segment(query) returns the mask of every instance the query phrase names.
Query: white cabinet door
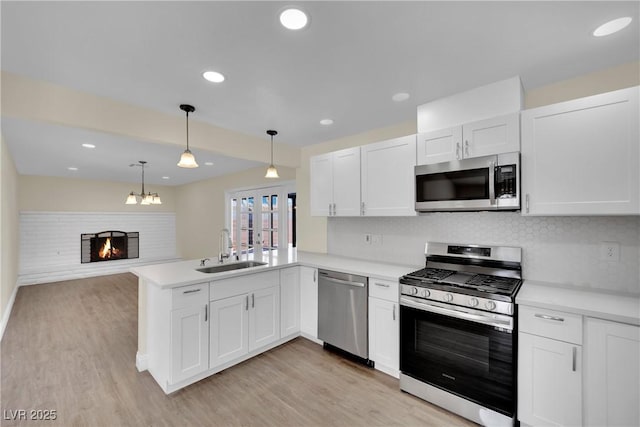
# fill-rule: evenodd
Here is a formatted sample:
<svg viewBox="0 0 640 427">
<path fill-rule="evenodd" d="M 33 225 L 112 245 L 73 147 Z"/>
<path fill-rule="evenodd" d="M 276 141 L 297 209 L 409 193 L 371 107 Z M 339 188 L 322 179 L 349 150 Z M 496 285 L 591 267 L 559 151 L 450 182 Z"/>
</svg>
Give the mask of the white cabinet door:
<svg viewBox="0 0 640 427">
<path fill-rule="evenodd" d="M 366 216 L 411 216 L 416 215 L 414 204 L 415 197 L 414 192 L 415 183 L 414 174 L 414 167 L 416 163 L 416 135 L 411 135 L 368 145 L 361 147 L 361 170 L 362 214 Z"/>
<path fill-rule="evenodd" d="M 300 330 L 300 267 L 293 267 L 280 270 L 280 281 L 281 325 L 281 337 L 286 337 L 293 334 L 297 334 Z"/>
<path fill-rule="evenodd" d="M 361 207 L 360 180 L 360 147 L 352 148 L 333 152 L 333 190 L 334 216 L 359 216 Z"/>
<path fill-rule="evenodd" d="M 207 370 L 209 366 L 208 354 L 209 352 L 208 307 L 206 303 L 171 311 L 171 384 L 191 377 Z"/>
<path fill-rule="evenodd" d="M 236 296 L 215 301 L 210 302 L 211 317 L 210 324 L 210 367 L 212 368 L 240 357 L 248 353 L 248 338 L 247 334 L 248 328 L 249 298 L 250 297 L 246 294 Z"/>
<path fill-rule="evenodd" d="M 518 417 L 521 422 L 533 426 L 580 426 L 582 422 L 582 379 L 581 346 L 525 333 L 519 333 L 518 354 Z"/>
<path fill-rule="evenodd" d="M 421 165 L 426 164 L 431 164 L 462 159 L 462 126 L 455 127 L 419 134 L 417 136 L 417 164 Z"/>
<path fill-rule="evenodd" d="M 375 368 L 384 372 L 397 378 L 399 378 L 399 308 L 397 303 L 377 298 L 369 297 L 369 358 L 375 362 Z"/>
<path fill-rule="evenodd" d="M 470 158 L 512 152 L 516 152 L 520 151 L 520 119 L 519 112 L 507 115 L 465 124 L 462 129 L 463 139 L 462 148 L 463 158 Z"/>
<path fill-rule="evenodd" d="M 599 319 L 586 318 L 585 331 L 585 372 L 584 385 L 585 407 L 585 425 L 592 426 L 640 426 L 640 327 L 612 322 Z"/>
<path fill-rule="evenodd" d="M 327 154 L 311 157 L 310 162 L 310 211 L 312 216 L 329 216 L 332 202 L 333 204 L 333 180 L 332 157 L 331 153 Z"/>
<path fill-rule="evenodd" d="M 300 322 L 300 328 L 302 335 L 313 340 L 317 340 L 318 320 L 318 296 L 317 269 L 304 266 L 300 266 L 300 311 L 301 315 Z"/>
<path fill-rule="evenodd" d="M 638 87 L 635 87 L 523 111 L 522 116 L 522 192 L 525 198 L 524 215 L 619 215 L 640 213 L 640 174 Z"/>
<path fill-rule="evenodd" d="M 249 351 L 252 351 L 276 341 L 280 338 L 280 301 L 279 286 L 276 286 L 252 292 L 249 296 L 250 303 L 248 331 Z"/>
</svg>

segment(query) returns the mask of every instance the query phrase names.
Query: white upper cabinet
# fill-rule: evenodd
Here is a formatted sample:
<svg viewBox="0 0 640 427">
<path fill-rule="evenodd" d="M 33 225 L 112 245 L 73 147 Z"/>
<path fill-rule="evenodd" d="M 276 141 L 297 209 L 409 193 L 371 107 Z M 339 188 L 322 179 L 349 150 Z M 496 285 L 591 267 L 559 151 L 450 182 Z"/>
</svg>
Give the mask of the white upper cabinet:
<svg viewBox="0 0 640 427">
<path fill-rule="evenodd" d="M 310 207 L 312 216 L 360 216 L 360 147 L 355 147 L 312 157 L 310 161 Z"/>
<path fill-rule="evenodd" d="M 520 151 L 520 127 L 519 112 L 509 114 L 449 128 L 419 134 L 417 145 L 417 164 L 430 164 L 476 157 Z"/>
<path fill-rule="evenodd" d="M 361 207 L 361 214 L 367 216 L 409 216 L 416 215 L 414 207 L 414 167 L 416 163 L 416 135 L 410 135 L 364 146 L 361 147 L 362 162 L 361 181 L 362 202 Z"/>
<path fill-rule="evenodd" d="M 639 87 L 625 89 L 528 110 L 522 112 L 522 193 L 525 199 L 522 215 L 640 215 L 640 188 L 639 111 L 638 107 Z"/>
</svg>

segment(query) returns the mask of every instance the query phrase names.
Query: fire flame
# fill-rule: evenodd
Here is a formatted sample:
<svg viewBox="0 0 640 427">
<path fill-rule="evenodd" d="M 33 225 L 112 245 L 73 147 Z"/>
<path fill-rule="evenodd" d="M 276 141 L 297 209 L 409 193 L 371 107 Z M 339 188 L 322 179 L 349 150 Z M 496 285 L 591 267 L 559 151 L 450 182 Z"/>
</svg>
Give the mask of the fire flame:
<svg viewBox="0 0 640 427">
<path fill-rule="evenodd" d="M 98 253 L 100 258 L 103 259 L 107 259 L 113 257 L 115 257 L 119 255 L 120 251 L 118 248 L 112 247 L 110 238 L 107 238 L 103 246 L 99 251 Z"/>
</svg>

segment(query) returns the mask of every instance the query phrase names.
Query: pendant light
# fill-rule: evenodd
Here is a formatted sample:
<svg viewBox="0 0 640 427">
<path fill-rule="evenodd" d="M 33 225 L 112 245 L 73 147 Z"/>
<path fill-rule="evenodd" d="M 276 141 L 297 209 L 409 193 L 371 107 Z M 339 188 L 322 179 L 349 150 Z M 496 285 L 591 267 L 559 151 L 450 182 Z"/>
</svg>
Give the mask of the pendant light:
<svg viewBox="0 0 640 427">
<path fill-rule="evenodd" d="M 163 204 L 158 193 L 150 193 L 152 192 L 145 193 L 144 184 L 144 169 L 147 162 L 145 161 L 139 161 L 138 164 L 131 164 L 130 167 L 135 167 L 133 166 L 141 167 L 142 171 L 142 184 L 141 193 L 130 192 L 126 200 L 125 204 L 138 204 L 138 198 L 141 198 L 140 205 L 149 205 L 153 204 L 156 205 Z"/>
<path fill-rule="evenodd" d="M 188 121 L 189 113 L 195 112 L 195 108 L 193 106 L 186 104 L 181 104 L 180 109 L 186 113 L 186 143 L 187 147 L 185 151 L 181 155 L 179 163 L 176 165 L 183 168 L 198 168 L 195 158 L 189 149 L 189 130 Z"/>
<path fill-rule="evenodd" d="M 273 136 L 278 134 L 276 133 L 279 133 L 275 130 L 267 130 L 266 132 L 271 138 L 271 162 L 268 168 L 266 173 L 265 178 L 279 178 L 279 176 L 276 168 L 273 163 Z"/>
</svg>

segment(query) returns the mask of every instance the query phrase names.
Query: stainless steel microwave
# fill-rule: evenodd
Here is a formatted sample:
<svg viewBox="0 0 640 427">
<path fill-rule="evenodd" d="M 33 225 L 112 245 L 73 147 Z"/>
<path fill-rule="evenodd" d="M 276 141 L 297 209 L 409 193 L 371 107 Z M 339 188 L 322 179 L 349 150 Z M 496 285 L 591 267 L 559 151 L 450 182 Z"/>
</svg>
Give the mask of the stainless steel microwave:
<svg viewBox="0 0 640 427">
<path fill-rule="evenodd" d="M 520 154 L 515 152 L 433 164 L 415 166 L 415 209 L 420 212 L 443 211 L 479 211 L 502 210 L 520 210 Z"/>
</svg>

